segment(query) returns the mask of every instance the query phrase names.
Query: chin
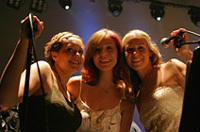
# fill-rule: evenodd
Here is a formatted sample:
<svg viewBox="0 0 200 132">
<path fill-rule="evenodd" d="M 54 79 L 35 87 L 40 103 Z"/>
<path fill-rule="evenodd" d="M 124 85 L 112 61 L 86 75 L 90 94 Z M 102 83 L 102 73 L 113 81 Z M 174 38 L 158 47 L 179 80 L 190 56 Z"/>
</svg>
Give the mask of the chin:
<svg viewBox="0 0 200 132">
<path fill-rule="evenodd" d="M 131 66 L 132 69 L 136 71 L 141 70 L 143 68 L 140 66 Z"/>
<path fill-rule="evenodd" d="M 101 68 L 98 70 L 105 71 L 113 70 L 113 68 L 110 68 L 106 67 L 107 68 Z"/>
<path fill-rule="evenodd" d="M 79 71 L 81 67 L 71 67 L 71 71 L 76 72 L 78 72 Z"/>
</svg>

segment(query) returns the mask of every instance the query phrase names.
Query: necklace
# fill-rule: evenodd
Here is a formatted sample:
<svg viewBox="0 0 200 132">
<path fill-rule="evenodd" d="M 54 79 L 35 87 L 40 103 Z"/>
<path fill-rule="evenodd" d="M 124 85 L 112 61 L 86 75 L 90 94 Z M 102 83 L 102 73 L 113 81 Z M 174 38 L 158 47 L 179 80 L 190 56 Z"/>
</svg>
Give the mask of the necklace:
<svg viewBox="0 0 200 132">
<path fill-rule="evenodd" d="M 72 106 L 74 109 L 74 103 L 73 105 L 74 99 L 73 95 L 72 97 L 70 93 L 69 95 L 69 92 L 68 92 L 66 87 L 63 86 L 61 79 L 59 75 L 56 70 L 54 70 L 58 78 L 59 83 L 60 83 L 62 88 L 65 92 L 67 95 L 66 96 L 68 97 L 66 97 L 68 101 L 71 101 L 72 102 Z M 64 96 L 65 96 L 65 95 L 64 94 Z"/>
<path fill-rule="evenodd" d="M 107 94 L 109 94 L 109 91 L 105 89 L 104 88 L 104 92 Z"/>
<path fill-rule="evenodd" d="M 137 93 L 136 97 L 138 100 L 141 94 L 141 91 L 145 88 L 146 84 L 147 80 L 148 82 L 149 77 L 151 74 L 153 70 L 153 68 L 149 71 L 151 72 L 148 72 L 143 80 L 139 86 L 139 89 Z"/>
<path fill-rule="evenodd" d="M 108 89 L 103 88 L 104 92 L 107 94 L 109 94 L 112 89 L 113 91 L 114 85 L 109 86 L 112 88 Z"/>
<path fill-rule="evenodd" d="M 66 92 L 67 92 L 67 88 L 63 86 L 61 79 L 57 71 L 55 70 L 54 70 L 57 75 L 59 83 L 61 84 L 62 89 Z"/>
</svg>

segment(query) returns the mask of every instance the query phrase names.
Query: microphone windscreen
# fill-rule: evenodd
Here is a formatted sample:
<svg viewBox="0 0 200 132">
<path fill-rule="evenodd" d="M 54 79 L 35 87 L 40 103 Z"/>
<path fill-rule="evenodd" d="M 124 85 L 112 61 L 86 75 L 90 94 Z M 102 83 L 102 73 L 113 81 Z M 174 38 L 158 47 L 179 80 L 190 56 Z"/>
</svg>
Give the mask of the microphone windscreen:
<svg viewBox="0 0 200 132">
<path fill-rule="evenodd" d="M 162 39 L 161 39 L 160 43 L 164 48 L 168 48 L 169 46 L 169 38 L 164 38 Z"/>
</svg>

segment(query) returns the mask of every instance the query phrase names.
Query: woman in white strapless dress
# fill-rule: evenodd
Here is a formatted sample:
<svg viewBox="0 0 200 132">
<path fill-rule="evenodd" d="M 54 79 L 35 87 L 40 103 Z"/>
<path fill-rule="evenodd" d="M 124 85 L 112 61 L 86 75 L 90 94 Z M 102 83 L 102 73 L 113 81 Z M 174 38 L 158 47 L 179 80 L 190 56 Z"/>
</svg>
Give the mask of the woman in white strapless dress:
<svg viewBox="0 0 200 132">
<path fill-rule="evenodd" d="M 146 131 L 157 132 L 165 131 L 170 132 L 174 132 L 178 131 L 182 112 L 182 107 L 184 91 L 185 80 L 186 70 L 186 65 L 182 62 L 176 59 L 172 59 L 165 63 L 162 62 L 160 53 L 157 48 L 152 42 L 150 36 L 145 32 L 141 30 L 132 30 L 125 35 L 122 41 L 123 45 L 124 56 L 126 59 L 126 63 L 130 70 L 130 76 L 127 76 L 133 86 L 136 97 L 136 102 L 141 122 L 144 126 Z M 192 53 L 187 44 L 178 49 L 175 48 L 177 53 L 186 61 L 191 60 L 192 58 Z M 188 40 L 188 34 L 183 34 L 180 39 L 184 41 Z M 170 35 L 175 35 L 185 29 L 180 29 L 175 31 Z"/>
</svg>

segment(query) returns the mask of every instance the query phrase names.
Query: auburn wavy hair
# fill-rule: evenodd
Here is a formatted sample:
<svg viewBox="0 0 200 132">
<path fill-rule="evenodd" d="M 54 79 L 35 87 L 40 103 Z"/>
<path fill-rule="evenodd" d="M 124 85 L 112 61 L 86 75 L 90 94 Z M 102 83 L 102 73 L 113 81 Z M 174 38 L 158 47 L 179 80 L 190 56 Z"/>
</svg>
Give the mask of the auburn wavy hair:
<svg viewBox="0 0 200 132">
<path fill-rule="evenodd" d="M 99 77 L 99 70 L 95 65 L 93 59 L 93 57 L 95 53 L 97 47 L 102 40 L 106 38 L 110 38 L 113 39 L 117 48 L 118 57 L 117 58 L 117 63 L 113 69 L 114 83 L 118 83 L 122 78 L 122 65 L 120 64 L 123 64 L 122 57 L 122 48 L 121 39 L 119 35 L 114 31 L 107 29 L 101 29 L 94 33 L 90 38 L 87 44 L 85 54 L 85 60 L 83 65 L 83 69 L 81 71 L 82 76 L 83 80 L 84 81 L 90 85 L 94 85 L 98 83 Z"/>
</svg>

